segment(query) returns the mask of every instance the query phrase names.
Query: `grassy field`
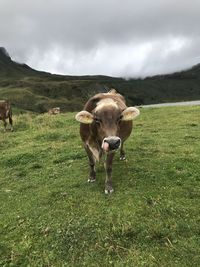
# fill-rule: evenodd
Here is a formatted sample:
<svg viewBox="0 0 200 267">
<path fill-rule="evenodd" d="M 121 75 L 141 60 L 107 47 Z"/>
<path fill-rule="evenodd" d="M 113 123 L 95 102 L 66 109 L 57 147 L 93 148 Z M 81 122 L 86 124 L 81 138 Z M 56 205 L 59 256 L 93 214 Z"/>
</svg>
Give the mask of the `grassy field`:
<svg viewBox="0 0 200 267">
<path fill-rule="evenodd" d="M 169 107 L 156 109 L 141 109 L 141 115 L 135 122 L 135 130 L 126 144 L 127 158 L 126 162 L 119 161 L 119 154 L 115 157 L 113 176 L 115 193 L 108 196 L 104 194 L 104 185 L 105 175 L 102 161 L 97 168 L 97 182 L 93 184 L 87 184 L 88 166 L 87 159 L 82 147 L 79 136 L 79 125 L 74 120 L 74 113 L 68 113 L 55 116 L 27 114 L 14 116 L 15 133 L 4 133 L 2 127 L 0 133 L 0 262 L 0 266 L 104 266 L 182 266 L 200 266 L 200 129 L 200 107 Z"/>
</svg>

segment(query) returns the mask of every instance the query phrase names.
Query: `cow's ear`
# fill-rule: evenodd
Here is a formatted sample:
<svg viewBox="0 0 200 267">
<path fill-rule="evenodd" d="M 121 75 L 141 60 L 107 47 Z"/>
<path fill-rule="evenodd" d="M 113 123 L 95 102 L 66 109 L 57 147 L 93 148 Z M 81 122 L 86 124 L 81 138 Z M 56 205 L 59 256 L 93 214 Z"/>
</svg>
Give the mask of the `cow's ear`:
<svg viewBox="0 0 200 267">
<path fill-rule="evenodd" d="M 129 107 L 125 109 L 122 113 L 122 119 L 120 120 L 125 121 L 129 121 L 135 119 L 140 113 L 140 112 L 137 108 L 133 107 Z"/>
<path fill-rule="evenodd" d="M 90 113 L 86 111 L 82 111 L 78 113 L 77 113 L 75 117 L 75 119 L 79 122 L 86 124 L 91 124 L 93 121 L 93 115 Z"/>
</svg>

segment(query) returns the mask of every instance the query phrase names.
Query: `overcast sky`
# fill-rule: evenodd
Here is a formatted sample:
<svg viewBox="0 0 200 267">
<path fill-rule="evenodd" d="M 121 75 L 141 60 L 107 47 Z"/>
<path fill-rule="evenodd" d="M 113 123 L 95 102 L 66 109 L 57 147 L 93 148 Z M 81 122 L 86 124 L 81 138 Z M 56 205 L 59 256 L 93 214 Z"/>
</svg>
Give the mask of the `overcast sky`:
<svg viewBox="0 0 200 267">
<path fill-rule="evenodd" d="M 43 70 L 55 73 L 75 75 L 94 74 L 101 74 L 113 76 L 132 77 L 141 77 L 164 73 L 169 73 L 187 68 L 200 62 L 200 0 L 107 0 L 4 0 L 0 0 L 0 46 L 4 46 L 14 60 L 26 63 L 36 69 Z"/>
</svg>

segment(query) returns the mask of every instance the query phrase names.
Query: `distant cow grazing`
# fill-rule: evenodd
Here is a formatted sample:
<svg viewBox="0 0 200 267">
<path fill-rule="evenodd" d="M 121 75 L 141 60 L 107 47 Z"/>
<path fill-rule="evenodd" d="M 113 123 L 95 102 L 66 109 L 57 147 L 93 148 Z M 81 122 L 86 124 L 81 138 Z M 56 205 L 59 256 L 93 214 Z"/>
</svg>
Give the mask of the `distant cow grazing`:
<svg viewBox="0 0 200 267">
<path fill-rule="evenodd" d="M 125 140 L 130 136 L 132 129 L 132 120 L 140 114 L 139 110 L 134 107 L 127 107 L 124 99 L 122 95 L 118 94 L 113 88 L 110 92 L 106 93 L 100 93 L 94 96 L 88 100 L 84 107 L 84 110 L 80 112 L 76 115 L 76 120 L 80 122 L 80 135 L 82 140 L 84 144 L 85 149 L 89 159 L 90 169 L 90 174 L 88 182 L 94 182 L 96 178 L 95 162 L 99 160 L 103 152 L 106 153 L 105 169 L 106 173 L 105 188 L 105 194 L 111 193 L 114 191 L 112 185 L 112 164 L 115 153 L 120 148 L 120 159 L 125 161 L 125 153 L 123 149 L 123 145 Z"/>
<path fill-rule="evenodd" d="M 60 113 L 60 107 L 57 107 L 49 109 L 48 114 L 52 115 L 56 115 Z"/>
<path fill-rule="evenodd" d="M 11 127 L 11 131 L 13 131 L 13 126 L 12 113 L 11 106 L 9 102 L 5 100 L 0 100 L 0 120 L 2 120 L 4 124 L 5 132 L 6 130 L 6 128 L 7 124 L 6 119 L 9 119 L 9 122 Z"/>
</svg>

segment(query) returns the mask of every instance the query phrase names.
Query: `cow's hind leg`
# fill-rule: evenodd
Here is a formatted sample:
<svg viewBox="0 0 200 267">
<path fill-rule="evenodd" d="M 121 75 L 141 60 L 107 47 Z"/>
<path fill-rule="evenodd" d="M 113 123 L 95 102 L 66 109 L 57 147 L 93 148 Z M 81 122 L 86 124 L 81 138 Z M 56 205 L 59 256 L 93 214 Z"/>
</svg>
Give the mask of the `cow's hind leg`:
<svg viewBox="0 0 200 267">
<path fill-rule="evenodd" d="M 125 152 L 123 148 L 123 143 L 121 144 L 120 153 L 120 160 L 125 160 L 126 159 Z"/>
<path fill-rule="evenodd" d="M 6 119 L 3 119 L 4 129 L 5 132 L 6 130 L 6 128 L 7 124 Z"/>
<path fill-rule="evenodd" d="M 94 158 L 91 151 L 90 150 L 86 144 L 84 147 L 88 156 L 90 168 L 90 172 L 88 180 L 88 182 L 95 182 L 96 178 L 95 162 Z"/>
<path fill-rule="evenodd" d="M 106 174 L 105 189 L 105 193 L 108 194 L 113 192 L 114 191 L 112 185 L 112 164 L 115 153 L 111 153 L 107 155 L 105 165 Z"/>
<path fill-rule="evenodd" d="M 9 116 L 9 121 L 11 128 L 10 128 L 12 132 L 13 130 L 13 121 L 11 116 Z"/>
</svg>

